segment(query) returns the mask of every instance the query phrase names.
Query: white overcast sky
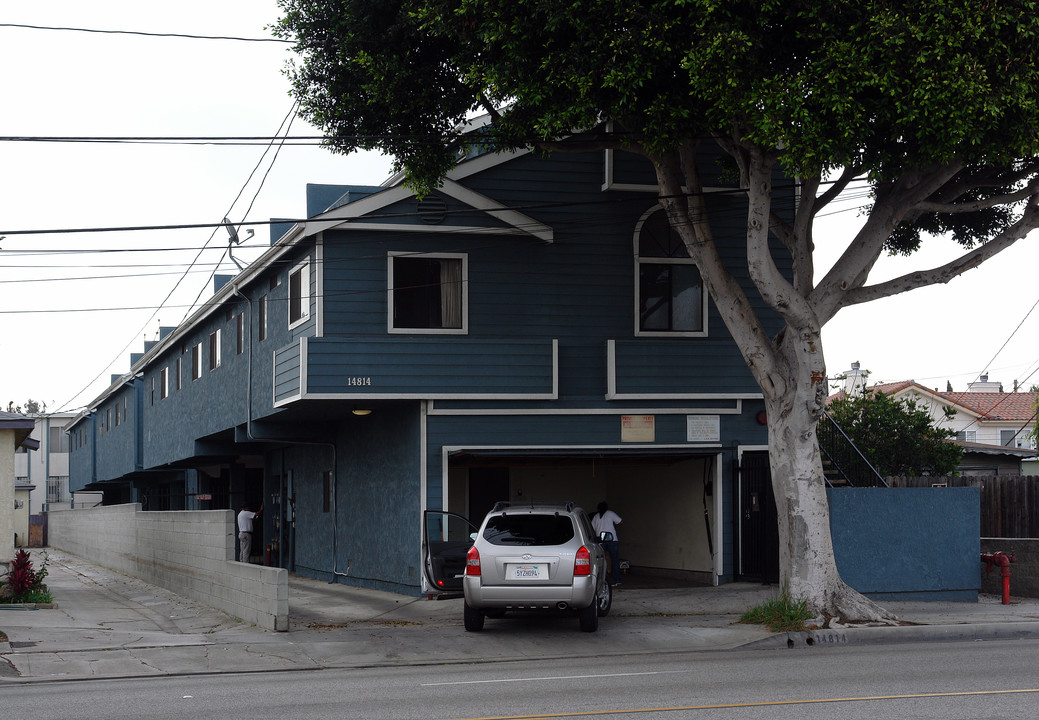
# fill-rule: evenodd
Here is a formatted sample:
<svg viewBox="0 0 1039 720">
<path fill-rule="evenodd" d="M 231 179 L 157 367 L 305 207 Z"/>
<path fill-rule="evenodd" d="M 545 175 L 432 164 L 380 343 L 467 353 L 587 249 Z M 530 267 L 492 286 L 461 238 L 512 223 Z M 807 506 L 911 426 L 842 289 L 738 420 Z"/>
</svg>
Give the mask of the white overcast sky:
<svg viewBox="0 0 1039 720">
<path fill-rule="evenodd" d="M 315 147 L 283 147 L 272 167 L 270 151 L 248 183 L 266 148 L 262 145 L 246 146 L 0 142 L 0 237 L 0 352 L 0 410 L 31 398 L 46 402 L 49 410 L 80 408 L 105 389 L 111 375 L 128 371 L 130 355 L 155 336 L 159 325 L 177 325 L 200 294 L 203 301 L 211 292 L 210 274 L 218 261 L 223 274 L 235 269 L 223 255 L 228 237 L 222 228 L 98 233 L 16 235 L 13 231 L 188 224 L 303 217 L 306 183 L 378 184 L 387 177 L 390 162 L 373 154 L 336 156 Z M 187 0 L 164 4 L 121 1 L 43 0 L 35 3 L 8 3 L 0 15 L 0 98 L 0 136 L 194 136 L 274 136 L 293 104 L 282 69 L 291 52 L 283 44 L 93 33 L 8 27 L 3 24 L 262 38 L 279 14 L 274 0 Z M 829 372 L 833 376 L 858 361 L 879 381 L 913 379 L 943 390 L 948 380 L 960 391 L 983 370 L 1010 388 L 1016 378 L 1026 385 L 1039 381 L 1039 311 L 1024 318 L 1039 298 L 1033 237 L 952 283 L 843 311 L 823 332 Z M 823 219 L 815 235 L 823 270 L 846 244 L 858 222 L 855 199 Z M 919 258 L 881 260 L 872 279 L 879 280 L 946 260 L 956 251 L 953 243 L 937 238 Z M 317 131 L 296 119 L 292 135 L 314 135 Z M 252 246 L 268 243 L 267 228 L 258 227 Z M 196 266 L 180 280 L 201 247 L 209 245 Z M 244 261 L 259 254 L 242 248 L 235 255 Z"/>
</svg>

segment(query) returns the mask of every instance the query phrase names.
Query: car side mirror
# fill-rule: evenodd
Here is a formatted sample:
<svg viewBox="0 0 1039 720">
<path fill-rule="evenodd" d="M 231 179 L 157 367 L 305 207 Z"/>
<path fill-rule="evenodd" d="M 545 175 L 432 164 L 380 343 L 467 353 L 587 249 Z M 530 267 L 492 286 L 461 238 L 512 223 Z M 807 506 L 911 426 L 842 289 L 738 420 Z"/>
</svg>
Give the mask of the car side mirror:
<svg viewBox="0 0 1039 720">
<path fill-rule="evenodd" d="M 603 531 L 599 533 L 599 542 L 610 542 L 614 541 L 614 535 L 607 531 Z"/>
</svg>

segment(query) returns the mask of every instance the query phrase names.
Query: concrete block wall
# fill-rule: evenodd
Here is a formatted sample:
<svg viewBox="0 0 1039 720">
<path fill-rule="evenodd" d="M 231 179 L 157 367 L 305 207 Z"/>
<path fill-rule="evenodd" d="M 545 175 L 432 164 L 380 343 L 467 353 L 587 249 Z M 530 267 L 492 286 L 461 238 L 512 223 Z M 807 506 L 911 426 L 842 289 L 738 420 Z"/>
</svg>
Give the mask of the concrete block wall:
<svg viewBox="0 0 1039 720">
<path fill-rule="evenodd" d="M 1015 558 L 1010 567 L 1010 591 L 1011 599 L 1016 596 L 1020 597 L 1039 598 L 1039 539 L 1026 538 L 1022 539 L 992 538 L 981 538 L 981 553 L 1004 552 L 1013 553 Z M 992 572 L 987 572 L 987 563 L 980 563 L 982 593 L 1002 595 L 1001 569 L 994 566 Z"/>
<path fill-rule="evenodd" d="M 143 512 L 139 504 L 50 512 L 49 517 L 49 545 L 211 606 L 266 629 L 284 631 L 288 629 L 288 575 L 286 570 L 242 563 L 234 561 L 235 526 L 232 510 Z"/>
</svg>

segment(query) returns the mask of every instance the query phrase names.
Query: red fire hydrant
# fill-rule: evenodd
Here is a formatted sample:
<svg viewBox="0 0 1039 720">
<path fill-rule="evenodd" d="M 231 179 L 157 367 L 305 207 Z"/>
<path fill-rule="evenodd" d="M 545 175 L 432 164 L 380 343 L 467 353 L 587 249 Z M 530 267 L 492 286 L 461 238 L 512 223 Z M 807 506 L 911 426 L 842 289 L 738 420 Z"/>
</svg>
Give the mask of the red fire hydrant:
<svg viewBox="0 0 1039 720">
<path fill-rule="evenodd" d="M 1014 562 L 1015 558 L 1013 553 L 1007 555 L 1005 552 L 1000 551 L 992 553 L 981 553 L 981 561 L 987 563 L 986 571 L 990 573 L 995 565 L 1001 568 L 1002 586 L 1002 604 L 1009 605 L 1010 601 L 1009 585 L 1010 581 L 1010 563 Z"/>
</svg>

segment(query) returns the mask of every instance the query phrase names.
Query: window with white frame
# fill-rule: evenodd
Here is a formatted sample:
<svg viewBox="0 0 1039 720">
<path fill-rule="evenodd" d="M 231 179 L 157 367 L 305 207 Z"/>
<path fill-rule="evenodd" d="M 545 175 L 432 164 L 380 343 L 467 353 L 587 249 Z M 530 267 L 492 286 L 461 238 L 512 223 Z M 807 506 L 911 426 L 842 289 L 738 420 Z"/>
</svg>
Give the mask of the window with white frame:
<svg viewBox="0 0 1039 720">
<path fill-rule="evenodd" d="M 169 367 L 163 367 L 160 372 L 159 387 L 160 399 L 165 399 L 169 393 Z"/>
<path fill-rule="evenodd" d="M 221 330 L 217 329 L 209 335 L 209 370 L 212 371 L 218 368 L 221 363 Z"/>
<path fill-rule="evenodd" d="M 202 374 L 202 342 L 199 342 L 192 346 L 192 380 L 198 380 Z"/>
<path fill-rule="evenodd" d="M 645 214 L 637 225 L 635 236 L 636 335 L 667 335 L 706 336 L 706 290 L 698 269 L 677 233 L 672 229 L 662 208 L 657 207 Z"/>
<path fill-rule="evenodd" d="M 181 356 L 176 358 L 175 375 L 175 389 L 179 391 L 182 389 L 182 360 Z"/>
<path fill-rule="evenodd" d="M 244 313 L 240 312 L 236 317 L 236 354 L 241 354 L 244 352 L 245 330 Z"/>
<path fill-rule="evenodd" d="M 302 323 L 310 316 L 310 262 L 306 260 L 293 268 L 288 275 L 288 323 L 290 328 Z"/>
<path fill-rule="evenodd" d="M 391 253 L 389 257 L 389 332 L 466 333 L 468 329 L 467 258 L 466 254 Z"/>
<path fill-rule="evenodd" d="M 267 295 L 264 295 L 259 298 L 257 309 L 257 329 L 258 341 L 261 342 L 265 340 L 267 336 L 267 317 L 268 313 L 267 300 Z"/>
<path fill-rule="evenodd" d="M 977 434 L 976 430 L 964 430 L 956 432 L 956 440 L 963 442 L 968 442 L 972 443 L 977 442 Z"/>
</svg>

